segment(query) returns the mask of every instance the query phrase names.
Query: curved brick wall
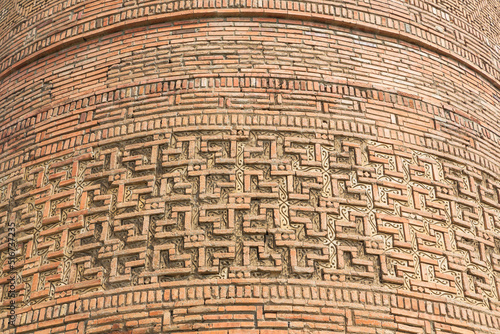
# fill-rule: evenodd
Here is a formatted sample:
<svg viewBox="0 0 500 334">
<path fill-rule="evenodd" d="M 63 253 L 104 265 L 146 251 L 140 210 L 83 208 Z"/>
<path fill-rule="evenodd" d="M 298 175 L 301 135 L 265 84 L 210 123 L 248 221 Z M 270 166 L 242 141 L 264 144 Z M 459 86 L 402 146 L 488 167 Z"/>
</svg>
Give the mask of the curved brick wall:
<svg viewBox="0 0 500 334">
<path fill-rule="evenodd" d="M 168 332 L 338 333 L 498 333 L 500 326 L 500 54 L 500 8 L 496 0 L 240 1 L 66 1 L 0 0 L 0 331 L 8 333 L 153 333 Z M 9 226 L 15 225 L 15 248 L 9 241 Z M 15 327 L 9 326 L 11 305 L 15 305 Z M 16 298 L 11 298 L 11 276 L 15 281 Z M 16 264 L 11 268 L 9 254 L 15 254 Z"/>
</svg>

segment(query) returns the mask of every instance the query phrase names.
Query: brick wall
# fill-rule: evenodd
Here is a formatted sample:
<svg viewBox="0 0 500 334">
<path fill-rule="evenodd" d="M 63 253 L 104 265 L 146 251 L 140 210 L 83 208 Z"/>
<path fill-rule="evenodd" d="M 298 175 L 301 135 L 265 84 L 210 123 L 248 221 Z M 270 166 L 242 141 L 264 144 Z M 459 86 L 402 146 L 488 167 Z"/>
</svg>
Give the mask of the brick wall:
<svg viewBox="0 0 500 334">
<path fill-rule="evenodd" d="M 500 54 L 500 10 L 497 1 L 407 1 L 391 0 L 337 1 L 59 1 L 0 1 L 0 331 L 8 333 L 158 333 L 163 332 L 270 333 L 498 333 L 500 310 Z M 10 303 L 16 307 L 15 327 L 9 326 Z M 9 226 L 15 226 L 15 248 L 9 241 Z M 10 279 L 14 276 L 16 297 L 12 299 Z M 15 266 L 9 264 L 11 249 L 15 254 Z"/>
</svg>

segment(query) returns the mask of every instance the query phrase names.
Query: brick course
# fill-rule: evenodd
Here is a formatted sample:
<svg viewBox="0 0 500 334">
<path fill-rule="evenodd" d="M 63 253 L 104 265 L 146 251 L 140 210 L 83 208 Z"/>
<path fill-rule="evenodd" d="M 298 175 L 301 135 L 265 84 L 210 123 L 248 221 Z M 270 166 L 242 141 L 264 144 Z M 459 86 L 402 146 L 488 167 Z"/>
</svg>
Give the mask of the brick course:
<svg viewBox="0 0 500 334">
<path fill-rule="evenodd" d="M 499 333 L 500 297 L 500 127 L 499 8 L 495 1 L 264 1 L 0 1 L 0 285 L 0 331 L 8 333 L 191 333 L 446 333 Z M 16 275 L 16 329 L 8 327 L 9 276 Z M 15 270 L 8 268 L 8 223 L 15 222 L 17 249 Z"/>
</svg>

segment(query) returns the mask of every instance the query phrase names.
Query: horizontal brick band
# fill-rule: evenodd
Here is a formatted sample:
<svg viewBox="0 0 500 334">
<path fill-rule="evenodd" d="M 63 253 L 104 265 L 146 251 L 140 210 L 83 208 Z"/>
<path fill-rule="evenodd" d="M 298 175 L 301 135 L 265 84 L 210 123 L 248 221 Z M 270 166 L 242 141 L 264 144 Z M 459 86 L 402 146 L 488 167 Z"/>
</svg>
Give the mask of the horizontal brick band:
<svg viewBox="0 0 500 334">
<path fill-rule="evenodd" d="M 97 24 L 86 23 L 83 25 L 96 27 L 85 32 L 78 32 L 75 36 L 66 37 L 66 31 L 60 36 L 50 39 L 52 43 L 38 51 L 32 49 L 24 51 L 15 58 L 5 59 L 0 67 L 0 80 L 4 80 L 11 73 L 34 61 L 57 51 L 87 40 L 126 29 L 172 21 L 180 21 L 200 18 L 221 17 L 265 17 L 289 19 L 315 22 L 335 25 L 399 39 L 424 48 L 427 50 L 441 54 L 468 67 L 482 76 L 498 89 L 500 89 L 500 73 L 495 67 L 481 68 L 480 63 L 473 54 L 468 57 L 450 51 L 450 49 L 437 43 L 432 43 L 407 32 L 407 28 L 401 29 L 406 23 L 396 24 L 396 29 L 348 18 L 336 17 L 314 13 L 304 13 L 300 11 L 244 8 L 238 9 L 226 8 L 228 9 L 198 9 L 151 15 L 144 19 L 140 18 L 130 19 L 99 28 Z"/>
<path fill-rule="evenodd" d="M 89 292 L 73 297 L 66 297 L 65 291 L 56 291 L 56 295 L 61 296 L 60 301 L 40 303 L 20 310 L 20 321 L 15 333 L 49 330 L 56 332 L 62 328 L 73 328 L 86 333 L 96 333 L 114 330 L 150 329 L 159 332 L 191 333 L 213 329 L 237 332 L 247 328 L 247 332 L 271 330 L 275 333 L 312 331 L 316 333 L 341 333 L 359 331 L 374 333 L 381 329 L 389 330 L 404 329 L 408 331 L 431 333 L 433 328 L 447 328 L 449 333 L 488 333 L 489 329 L 499 326 L 498 319 L 489 315 L 483 316 L 480 309 L 454 302 L 446 303 L 427 295 L 402 291 L 396 294 L 386 289 L 366 289 L 366 286 L 347 283 L 321 283 L 314 281 L 236 280 L 214 280 L 142 285 L 133 288 L 98 292 Z"/>
<path fill-rule="evenodd" d="M 118 133 L 114 127 L 115 118 L 104 118 L 94 113 L 97 108 L 108 108 L 118 104 L 140 105 L 145 101 L 163 101 L 162 107 L 139 113 L 134 111 L 134 121 L 151 123 L 148 130 L 165 129 L 181 124 L 190 125 L 178 129 L 183 132 L 201 126 L 224 126 L 230 128 L 234 125 L 246 126 L 259 125 L 264 129 L 268 127 L 282 129 L 294 127 L 303 131 L 319 131 L 334 135 L 351 132 L 373 139 L 385 137 L 375 129 L 376 122 L 358 119 L 358 124 L 365 124 L 362 128 L 351 125 L 353 121 L 346 118 L 388 102 L 396 109 L 409 109 L 431 118 L 428 122 L 413 126 L 418 129 L 424 124 L 431 123 L 434 129 L 444 131 L 450 126 L 449 122 L 457 123 L 473 136 L 483 135 L 496 144 L 500 142 L 500 137 L 484 123 L 454 108 L 422 101 L 420 97 L 398 91 L 386 91 L 374 88 L 364 82 L 346 81 L 331 83 L 321 81 L 250 77 L 226 77 L 222 79 L 218 77 L 201 79 L 161 80 L 140 85 L 124 85 L 120 88 L 103 90 L 69 101 L 53 101 L 51 106 L 36 110 L 32 116 L 28 114 L 13 124 L 6 124 L 6 130 L 0 129 L 0 138 L 11 138 L 0 149 L 1 153 L 8 152 L 11 145 L 19 146 L 20 140 L 33 136 L 46 139 L 38 141 L 38 149 L 28 146 L 26 151 L 17 151 L 22 160 L 5 160 L 0 166 L 0 172 L 27 160 L 37 159 L 85 144 L 120 141 L 123 136 L 133 135 L 134 130 L 122 130 Z M 269 91 L 260 93 L 255 101 L 245 98 L 246 103 L 251 102 L 259 105 L 261 109 L 276 110 L 271 112 L 261 111 L 258 116 L 242 117 L 237 115 L 247 105 L 237 101 L 253 91 L 254 87 Z M 190 93 L 196 93 L 199 98 L 215 88 L 220 89 L 234 89 L 226 94 L 222 91 L 209 95 L 213 98 L 210 104 L 204 101 L 205 115 L 194 116 L 192 109 L 199 101 L 190 97 Z M 486 168 L 486 172 L 499 173 L 498 166 L 478 155 L 473 159 Z M 97 119 L 100 125 L 98 133 L 77 136 L 73 139 L 76 130 L 89 128 Z M 460 147 L 442 149 L 418 136 L 415 141 L 434 151 L 452 152 Z M 311 99 L 309 105 L 298 105 L 293 102 L 292 95 L 303 94 L 305 100 Z M 65 121 L 50 137 L 45 136 L 58 120 Z M 277 110 L 287 110 L 293 118 L 278 116 Z M 60 135 L 73 134 L 66 140 L 67 144 L 61 144 Z M 176 113 L 166 117 L 165 112 L 167 107 Z M 344 110 L 342 118 L 334 115 L 340 110 Z M 77 126 L 68 120 L 76 121 L 82 126 Z M 451 133 L 458 131 L 455 125 Z M 103 138 L 102 130 L 108 133 Z M 311 121 L 311 115 L 315 116 L 315 121 Z M 186 112 L 192 115 L 178 115 Z M 442 141 L 446 148 L 450 145 Z M 158 116 L 155 122 L 150 121 Z M 414 125 L 408 124 L 409 129 Z"/>
</svg>

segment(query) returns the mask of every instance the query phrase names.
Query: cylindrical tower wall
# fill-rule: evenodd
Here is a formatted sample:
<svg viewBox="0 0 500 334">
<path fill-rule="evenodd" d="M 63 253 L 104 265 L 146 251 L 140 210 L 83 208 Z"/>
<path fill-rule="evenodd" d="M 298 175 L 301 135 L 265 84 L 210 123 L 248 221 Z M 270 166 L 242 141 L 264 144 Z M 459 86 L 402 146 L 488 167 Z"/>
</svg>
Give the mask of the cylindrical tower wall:
<svg viewBox="0 0 500 334">
<path fill-rule="evenodd" d="M 500 10 L 498 1 L 398 1 L 394 0 L 334 1 L 14 1 L 0 0 L 0 235 L 1 331 L 16 333 L 182 332 L 321 333 L 497 333 L 500 326 L 500 107 Z M 16 312 L 15 327 L 9 326 L 12 304 Z"/>
</svg>

